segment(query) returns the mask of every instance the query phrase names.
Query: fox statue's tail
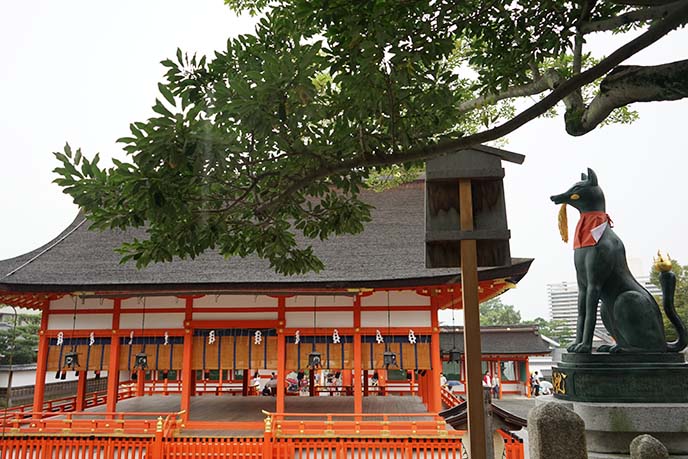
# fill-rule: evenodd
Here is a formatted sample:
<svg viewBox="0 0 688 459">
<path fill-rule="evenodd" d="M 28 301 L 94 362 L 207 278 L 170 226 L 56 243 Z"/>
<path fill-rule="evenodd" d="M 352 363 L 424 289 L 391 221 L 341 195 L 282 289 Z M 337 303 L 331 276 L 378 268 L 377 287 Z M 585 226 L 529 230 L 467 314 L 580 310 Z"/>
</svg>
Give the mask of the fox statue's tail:
<svg viewBox="0 0 688 459">
<path fill-rule="evenodd" d="M 683 350 L 688 343 L 688 334 L 685 326 L 676 312 L 674 302 L 674 296 L 676 284 L 676 278 L 674 273 L 670 271 L 660 272 L 659 279 L 663 295 L 663 304 L 665 313 L 676 330 L 678 338 L 674 341 L 667 343 L 667 351 L 672 352 L 679 352 Z"/>
</svg>

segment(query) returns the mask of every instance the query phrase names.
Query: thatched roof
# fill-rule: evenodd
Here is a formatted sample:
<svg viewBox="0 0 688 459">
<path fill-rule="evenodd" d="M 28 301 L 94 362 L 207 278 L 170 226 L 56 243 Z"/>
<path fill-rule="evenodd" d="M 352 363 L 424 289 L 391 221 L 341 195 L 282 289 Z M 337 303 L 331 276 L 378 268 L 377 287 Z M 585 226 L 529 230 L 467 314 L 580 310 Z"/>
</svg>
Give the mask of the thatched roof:
<svg viewBox="0 0 688 459">
<path fill-rule="evenodd" d="M 537 326 L 527 325 L 515 325 L 508 327 L 504 326 L 492 327 L 481 327 L 481 350 L 483 355 L 498 354 L 551 354 L 551 344 L 541 336 Z M 440 328 L 440 348 L 443 353 L 451 351 L 454 346 L 462 353 L 464 352 L 464 344 L 463 327 L 445 327 Z"/>
<path fill-rule="evenodd" d="M 142 291 L 173 287 L 178 290 L 205 288 L 274 288 L 311 287 L 334 288 L 433 285 L 459 281 L 460 269 L 425 269 L 425 231 L 423 182 L 416 182 L 380 193 L 366 191 L 362 198 L 373 206 L 372 219 L 361 234 L 338 236 L 325 241 L 304 240 L 325 263 L 325 269 L 318 273 L 286 277 L 272 271 L 267 262 L 256 257 L 226 259 L 217 253 L 207 253 L 193 260 L 176 259 L 172 262 L 152 264 L 140 271 L 133 263 L 119 264 L 120 256 L 113 250 L 123 242 L 145 237 L 144 229 L 96 231 L 89 230 L 89 223 L 80 215 L 54 240 L 26 254 L 0 262 L 0 292 L 60 292 L 121 289 Z M 483 269 L 479 275 L 480 279 L 508 279 L 515 283 L 526 274 L 532 259 L 514 259 L 511 266 Z"/>
</svg>

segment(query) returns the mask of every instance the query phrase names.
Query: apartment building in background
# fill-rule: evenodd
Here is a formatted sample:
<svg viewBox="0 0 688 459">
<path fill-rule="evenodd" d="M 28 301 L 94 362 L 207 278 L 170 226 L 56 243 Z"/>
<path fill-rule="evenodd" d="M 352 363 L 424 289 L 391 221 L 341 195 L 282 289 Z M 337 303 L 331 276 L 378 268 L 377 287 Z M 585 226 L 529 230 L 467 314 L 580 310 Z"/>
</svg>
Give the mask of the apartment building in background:
<svg viewBox="0 0 688 459">
<path fill-rule="evenodd" d="M 564 322 L 566 327 L 573 333 L 575 333 L 577 318 L 578 290 L 577 281 L 563 281 L 563 282 L 548 284 L 547 288 L 548 302 L 551 320 L 560 320 Z M 661 289 L 650 282 L 649 274 L 639 275 L 639 273 L 648 273 L 649 269 L 642 270 L 641 265 L 637 259 L 628 259 L 629 267 L 640 284 L 650 292 L 653 296 L 661 298 Z M 597 333 L 606 334 L 606 331 L 602 322 L 598 307 L 598 314 L 595 328 Z"/>
</svg>

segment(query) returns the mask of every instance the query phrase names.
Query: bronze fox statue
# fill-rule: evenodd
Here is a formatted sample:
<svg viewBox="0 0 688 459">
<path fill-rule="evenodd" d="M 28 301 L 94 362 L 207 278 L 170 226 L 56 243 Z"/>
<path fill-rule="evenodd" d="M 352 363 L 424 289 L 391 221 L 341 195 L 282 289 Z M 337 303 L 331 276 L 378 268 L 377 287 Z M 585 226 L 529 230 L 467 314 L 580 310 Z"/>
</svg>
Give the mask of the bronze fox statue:
<svg viewBox="0 0 688 459">
<path fill-rule="evenodd" d="M 594 171 L 588 168 L 588 174 L 581 174 L 581 181 L 576 183 L 566 192 L 550 197 L 555 204 L 568 204 L 579 210 L 580 216 L 574 239 L 574 261 L 577 275 L 578 293 L 578 313 L 575 342 L 568 347 L 568 352 L 591 353 L 598 305 L 604 326 L 617 344 L 600 346 L 597 352 L 624 352 L 647 353 L 679 352 L 686 347 L 688 337 L 685 326 L 676 313 L 674 305 L 674 295 L 676 280 L 674 274 L 668 270 L 660 274 L 665 314 L 676 329 L 678 337 L 677 341 L 667 343 L 661 312 L 654 298 L 632 275 L 627 265 L 624 244 L 612 229 L 612 222 L 606 212 L 604 195 Z"/>
</svg>

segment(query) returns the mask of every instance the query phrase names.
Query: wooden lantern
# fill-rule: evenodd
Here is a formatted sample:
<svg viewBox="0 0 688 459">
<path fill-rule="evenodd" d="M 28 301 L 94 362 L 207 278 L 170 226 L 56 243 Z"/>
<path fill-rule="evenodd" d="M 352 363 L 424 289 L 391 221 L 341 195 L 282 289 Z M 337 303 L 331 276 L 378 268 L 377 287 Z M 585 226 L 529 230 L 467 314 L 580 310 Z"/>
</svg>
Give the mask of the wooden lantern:
<svg viewBox="0 0 688 459">
<path fill-rule="evenodd" d="M 477 240 L 477 262 L 480 267 L 508 266 L 512 263 L 509 245 L 510 233 L 507 222 L 503 183 L 504 171 L 501 164 L 502 160 L 521 164 L 526 157 L 522 155 L 486 146 L 479 146 L 472 149 L 462 150 L 429 160 L 426 165 L 426 268 L 447 268 L 460 266 L 460 240 Z M 459 198 L 459 179 L 469 179 L 471 183 L 473 218 L 473 231 L 461 231 L 460 226 Z"/>
</svg>

